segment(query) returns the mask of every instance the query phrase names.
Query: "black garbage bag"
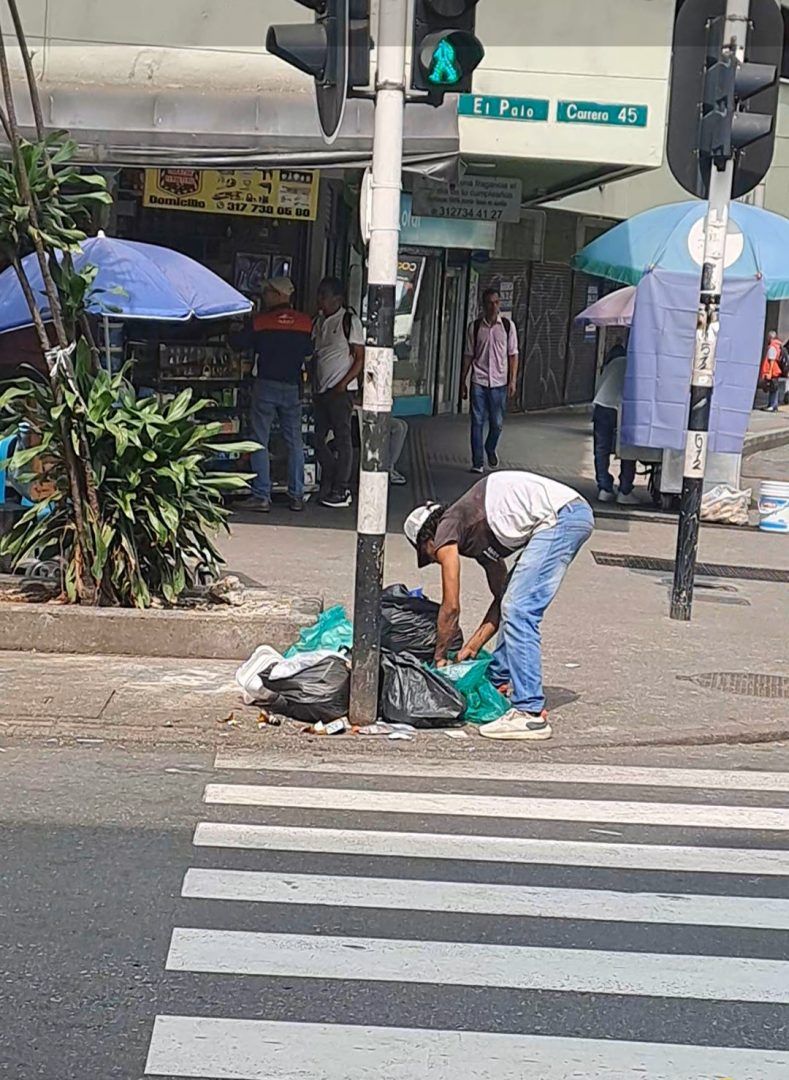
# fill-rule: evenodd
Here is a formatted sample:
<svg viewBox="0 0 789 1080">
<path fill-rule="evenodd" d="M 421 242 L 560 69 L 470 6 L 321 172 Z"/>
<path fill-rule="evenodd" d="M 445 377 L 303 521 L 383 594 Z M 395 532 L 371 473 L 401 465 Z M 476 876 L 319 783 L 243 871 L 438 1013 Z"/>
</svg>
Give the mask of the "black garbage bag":
<svg viewBox="0 0 789 1080">
<path fill-rule="evenodd" d="M 293 659 L 293 667 L 301 663 L 300 669 L 285 677 L 275 678 L 263 671 L 260 675 L 266 696 L 260 695 L 267 709 L 300 721 L 315 723 L 319 721 L 327 722 L 347 716 L 349 708 L 350 684 L 350 671 L 347 663 L 341 656 L 303 653 Z"/>
<path fill-rule="evenodd" d="M 440 605 L 424 597 L 410 595 L 405 585 L 397 584 L 388 587 L 383 591 L 381 603 L 382 627 L 381 642 L 382 648 L 396 654 L 407 652 L 419 659 L 430 661 L 434 658 L 437 639 L 437 622 Z M 457 651 L 462 647 L 463 637 L 461 631 L 450 645 L 450 651 Z"/>
<path fill-rule="evenodd" d="M 465 699 L 452 685 L 435 673 L 426 669 L 416 657 L 407 653 L 396 654 L 384 651 L 382 658 L 381 712 L 384 720 L 393 723 L 408 723 L 419 729 L 445 728 L 463 725 L 462 717 L 466 707 Z"/>
</svg>

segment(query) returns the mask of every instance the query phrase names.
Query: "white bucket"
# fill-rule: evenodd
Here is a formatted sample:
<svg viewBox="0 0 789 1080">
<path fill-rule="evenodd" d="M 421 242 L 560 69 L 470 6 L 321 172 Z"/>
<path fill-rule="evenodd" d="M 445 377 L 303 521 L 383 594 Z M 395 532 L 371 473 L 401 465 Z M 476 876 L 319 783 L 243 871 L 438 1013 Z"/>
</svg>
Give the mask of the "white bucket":
<svg viewBox="0 0 789 1080">
<path fill-rule="evenodd" d="M 760 518 L 759 528 L 764 531 L 769 531 L 789 533 L 789 482 L 763 481 L 761 485 L 758 506 Z"/>
</svg>

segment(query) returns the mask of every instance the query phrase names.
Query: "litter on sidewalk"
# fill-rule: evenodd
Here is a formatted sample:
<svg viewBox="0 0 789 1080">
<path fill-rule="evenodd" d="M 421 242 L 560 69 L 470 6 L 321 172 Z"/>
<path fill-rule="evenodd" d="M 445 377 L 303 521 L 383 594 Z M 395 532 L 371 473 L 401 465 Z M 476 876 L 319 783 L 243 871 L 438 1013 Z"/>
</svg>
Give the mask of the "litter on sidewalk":
<svg viewBox="0 0 789 1080">
<path fill-rule="evenodd" d="M 483 724 L 503 716 L 510 704 L 488 679 L 491 655 L 483 652 L 479 658 L 436 668 L 432 664 L 436 646 L 439 605 L 424 596 L 421 589 L 411 592 L 402 584 L 385 589 L 382 599 L 382 657 L 378 723 L 352 729 L 348 719 L 352 657 L 353 627 L 343 607 L 335 606 L 322 613 L 314 625 L 301 631 L 298 641 L 283 655 L 269 645 L 260 645 L 235 673 L 246 704 L 256 704 L 261 710 L 257 727 L 276 726 L 275 715 L 307 722 L 312 735 L 356 734 L 384 736 L 395 741 L 410 741 L 417 730 L 460 728 L 464 723 Z M 462 637 L 454 645 L 461 648 Z"/>
</svg>

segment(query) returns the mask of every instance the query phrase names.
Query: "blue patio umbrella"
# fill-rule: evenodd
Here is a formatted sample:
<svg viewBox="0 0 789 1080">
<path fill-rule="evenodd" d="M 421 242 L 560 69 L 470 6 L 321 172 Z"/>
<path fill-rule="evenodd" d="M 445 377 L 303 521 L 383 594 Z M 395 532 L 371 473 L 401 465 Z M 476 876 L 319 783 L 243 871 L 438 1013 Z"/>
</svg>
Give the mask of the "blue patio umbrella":
<svg viewBox="0 0 789 1080">
<path fill-rule="evenodd" d="M 700 276 L 706 203 L 698 201 L 686 201 L 653 208 L 622 222 L 584 247 L 573 259 L 574 267 L 587 273 L 636 286 L 644 274 L 655 268 Z M 764 279 L 768 300 L 789 299 L 789 220 L 763 209 L 738 202 L 732 202 L 727 242 L 725 275 L 727 279 Z"/>
<path fill-rule="evenodd" d="M 94 265 L 97 269 L 93 295 L 88 306 L 93 315 L 110 315 L 114 318 L 171 321 L 179 322 L 193 319 L 220 319 L 246 313 L 253 307 L 249 300 L 212 271 L 185 255 L 164 247 L 100 235 L 82 242 L 80 251 L 74 258 L 75 269 Z M 30 313 L 13 268 L 0 273 L 0 334 L 32 325 Z M 50 316 L 36 255 L 29 255 L 22 262 L 45 319 Z"/>
</svg>

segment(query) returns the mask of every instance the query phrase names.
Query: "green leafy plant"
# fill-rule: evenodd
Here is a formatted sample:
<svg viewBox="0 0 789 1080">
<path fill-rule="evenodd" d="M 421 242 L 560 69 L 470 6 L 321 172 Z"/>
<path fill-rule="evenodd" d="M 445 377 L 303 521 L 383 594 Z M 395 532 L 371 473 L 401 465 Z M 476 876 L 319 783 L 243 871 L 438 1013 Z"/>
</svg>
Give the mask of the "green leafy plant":
<svg viewBox="0 0 789 1080">
<path fill-rule="evenodd" d="M 9 555 L 15 563 L 32 555 L 60 560 L 64 594 L 72 601 L 78 599 L 78 582 L 88 580 L 97 603 L 145 608 L 156 598 L 173 605 L 189 586 L 214 577 L 222 560 L 213 542 L 218 531 L 228 526 L 223 493 L 247 488 L 246 476 L 207 471 L 206 464 L 220 448 L 214 443 L 222 424 L 204 421 L 201 415 L 210 402 L 194 401 L 189 389 L 166 405 L 153 398 L 139 400 L 125 372 L 114 375 L 92 369 L 89 345 L 82 339 L 75 353 L 74 375 L 57 395 L 49 382 L 32 378 L 17 382 L 0 397 L 0 437 L 18 430 L 21 422 L 29 424 L 34 444 L 15 452 L 6 464 L 20 487 L 37 480 L 44 487 L 44 497 L 24 513 L 0 543 L 0 554 Z M 100 510 L 85 513 L 90 555 L 88 566 L 78 535 L 68 474 L 68 450 L 77 451 L 78 431 L 83 431 Z M 257 449 L 257 443 L 220 444 L 222 450 L 245 452 Z"/>
</svg>

